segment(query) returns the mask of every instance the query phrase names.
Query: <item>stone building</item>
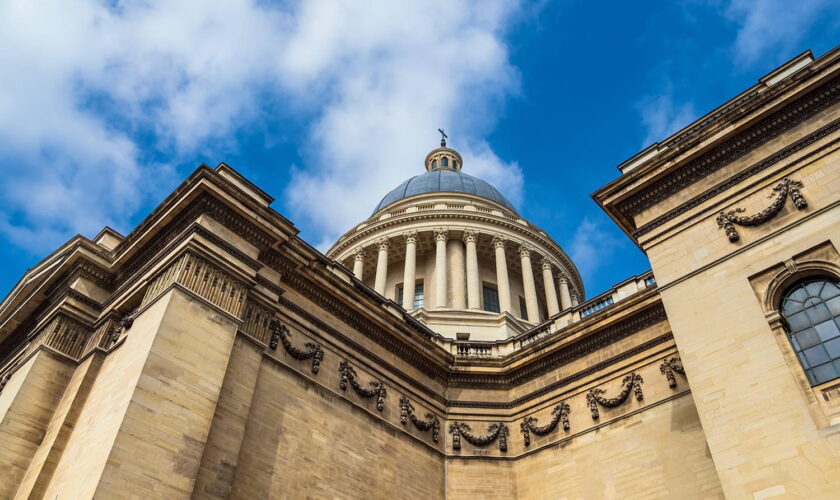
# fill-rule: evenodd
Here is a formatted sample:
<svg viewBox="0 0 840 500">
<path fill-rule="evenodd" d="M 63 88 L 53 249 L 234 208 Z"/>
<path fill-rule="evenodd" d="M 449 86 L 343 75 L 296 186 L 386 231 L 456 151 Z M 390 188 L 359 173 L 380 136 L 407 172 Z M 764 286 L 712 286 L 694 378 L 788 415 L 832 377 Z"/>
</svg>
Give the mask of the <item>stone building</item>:
<svg viewBox="0 0 840 500">
<path fill-rule="evenodd" d="M 444 145 L 428 154 L 424 169 L 386 195 L 368 218 L 351 229 L 324 255 L 299 238 L 293 224 L 271 208 L 272 198 L 229 166 L 200 167 L 127 236 L 105 227 L 93 240 L 75 236 L 26 273 L 0 305 L 0 498 L 548 498 L 838 498 L 840 483 L 840 48 L 816 60 L 806 51 L 694 123 L 619 165 L 620 176 L 592 196 L 650 259 L 652 270 L 589 298 L 573 262 L 547 233 L 523 218 L 499 190 L 472 176 L 458 153 Z"/>
</svg>

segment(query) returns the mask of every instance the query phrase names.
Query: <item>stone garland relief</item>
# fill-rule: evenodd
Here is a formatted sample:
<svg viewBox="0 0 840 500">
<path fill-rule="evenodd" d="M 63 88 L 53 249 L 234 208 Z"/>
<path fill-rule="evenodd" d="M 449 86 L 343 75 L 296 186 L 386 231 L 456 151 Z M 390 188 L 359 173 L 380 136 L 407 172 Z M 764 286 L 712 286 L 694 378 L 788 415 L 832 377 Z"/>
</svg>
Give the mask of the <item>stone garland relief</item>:
<svg viewBox="0 0 840 500">
<path fill-rule="evenodd" d="M 377 400 L 376 406 L 378 411 L 382 412 L 384 408 L 384 401 L 387 394 L 387 391 L 381 381 L 376 380 L 368 382 L 371 388 L 364 388 L 357 380 L 357 375 L 354 369 L 345 361 L 341 361 L 339 366 L 340 380 L 339 385 L 342 390 L 346 390 L 349 383 L 357 394 L 364 398 L 370 398 L 376 396 Z"/>
<path fill-rule="evenodd" d="M 324 357 L 324 352 L 320 345 L 313 342 L 306 342 L 304 345 L 305 349 L 301 349 L 294 347 L 288 337 L 288 328 L 275 319 L 272 319 L 269 324 L 269 329 L 271 333 L 269 345 L 270 349 L 276 350 L 278 346 L 278 341 L 282 344 L 287 353 L 297 360 L 302 360 L 311 359 L 311 373 L 318 374 L 320 368 L 320 364 Z"/>
<path fill-rule="evenodd" d="M 746 211 L 742 208 L 720 212 L 716 219 L 718 227 L 724 230 L 730 242 L 735 243 L 741 238 L 734 225 L 747 226 L 756 226 L 768 222 L 780 212 L 789 194 L 797 210 L 804 210 L 808 205 L 800 190 L 803 186 L 802 182 L 784 178 L 773 188 L 773 192 L 768 197 L 775 198 L 768 207 L 750 216 L 736 215 Z"/>
<path fill-rule="evenodd" d="M 641 376 L 635 373 L 631 373 L 625 377 L 622 383 L 622 390 L 618 395 L 612 398 L 606 398 L 602 396 L 606 391 L 599 388 L 592 388 L 586 395 L 587 400 L 593 420 L 599 419 L 599 412 L 598 405 L 608 408 L 613 408 L 618 406 L 624 402 L 632 391 L 635 395 L 637 401 L 642 401 L 643 397 L 641 386 L 643 380 Z"/>
<path fill-rule="evenodd" d="M 681 361 L 679 357 L 665 358 L 660 366 L 660 372 L 665 376 L 669 383 L 669 387 L 673 388 L 677 386 L 677 380 L 674 374 L 675 372 L 685 376 L 684 367 L 680 363 Z"/>
<path fill-rule="evenodd" d="M 509 431 L 507 426 L 501 422 L 491 424 L 488 428 L 487 434 L 481 435 L 475 435 L 471 433 L 470 426 L 465 423 L 453 422 L 450 426 L 449 431 L 453 438 L 453 450 L 459 451 L 461 448 L 460 438 L 462 437 L 468 442 L 476 446 L 485 446 L 493 442 L 498 439 L 500 451 L 507 452 L 507 438 Z"/>
<path fill-rule="evenodd" d="M 407 397 L 401 396 L 399 401 L 400 409 L 400 420 L 403 425 L 406 425 L 409 419 L 414 424 L 416 428 L 422 431 L 432 430 L 432 438 L 435 443 L 439 441 L 440 422 L 437 416 L 430 412 L 425 414 L 425 420 L 421 420 L 417 417 L 413 406 Z"/>
<path fill-rule="evenodd" d="M 119 339 L 123 332 L 131 328 L 135 319 L 138 314 L 138 310 L 134 309 L 128 313 L 118 322 L 113 331 L 110 338 L 111 344 L 115 344 Z"/>
<path fill-rule="evenodd" d="M 524 445 L 529 446 L 531 441 L 530 436 L 530 432 L 539 435 L 546 435 L 550 433 L 557 427 L 558 423 L 562 422 L 564 431 L 568 431 L 570 427 L 568 416 L 571 411 L 570 407 L 564 400 L 552 410 L 552 418 L 550 422 L 543 426 L 536 426 L 536 417 L 528 416 L 521 422 L 520 426 L 524 439 Z"/>
</svg>

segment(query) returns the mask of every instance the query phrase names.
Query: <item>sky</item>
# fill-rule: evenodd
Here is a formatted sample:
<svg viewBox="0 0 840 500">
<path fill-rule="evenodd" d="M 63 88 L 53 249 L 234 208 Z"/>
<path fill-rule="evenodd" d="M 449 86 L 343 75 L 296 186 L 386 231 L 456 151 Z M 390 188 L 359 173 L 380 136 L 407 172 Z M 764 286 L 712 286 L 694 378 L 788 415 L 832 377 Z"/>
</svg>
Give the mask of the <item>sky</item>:
<svg viewBox="0 0 840 500">
<path fill-rule="evenodd" d="M 384 194 L 410 176 L 423 172 L 423 157 L 439 143 L 438 128 L 444 128 L 464 160 L 464 171 L 491 182 L 513 201 L 522 216 L 547 231 L 575 260 L 590 297 L 650 267 L 645 257 L 588 196 L 619 175 L 615 166 L 653 142 L 660 141 L 750 86 L 780 64 L 809 48 L 818 57 L 840 43 L 840 3 L 828 0 L 735 0 L 632 2 L 451 0 L 445 1 L 310 0 L 297 2 L 172 0 L 120 1 L 6 0 L 0 3 L 0 163 L 0 293 L 10 290 L 23 273 L 76 233 L 92 238 L 107 224 L 125 235 L 199 165 L 226 162 L 277 199 L 272 207 L 295 223 L 302 238 L 324 251 L 344 232 L 367 217 Z"/>
</svg>

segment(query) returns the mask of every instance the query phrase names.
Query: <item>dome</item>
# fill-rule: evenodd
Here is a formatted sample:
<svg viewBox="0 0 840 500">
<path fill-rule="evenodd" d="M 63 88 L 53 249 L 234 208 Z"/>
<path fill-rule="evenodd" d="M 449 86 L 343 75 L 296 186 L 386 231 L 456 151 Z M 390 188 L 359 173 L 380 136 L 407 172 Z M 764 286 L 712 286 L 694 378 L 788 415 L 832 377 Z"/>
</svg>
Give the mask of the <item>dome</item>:
<svg viewBox="0 0 840 500">
<path fill-rule="evenodd" d="M 441 168 L 415 176 L 407 180 L 385 195 L 374 211 L 375 213 L 389 205 L 414 195 L 441 192 L 448 192 L 463 193 L 483 197 L 499 204 L 518 215 L 512 203 L 493 186 L 482 180 L 454 169 L 445 169 Z"/>
</svg>

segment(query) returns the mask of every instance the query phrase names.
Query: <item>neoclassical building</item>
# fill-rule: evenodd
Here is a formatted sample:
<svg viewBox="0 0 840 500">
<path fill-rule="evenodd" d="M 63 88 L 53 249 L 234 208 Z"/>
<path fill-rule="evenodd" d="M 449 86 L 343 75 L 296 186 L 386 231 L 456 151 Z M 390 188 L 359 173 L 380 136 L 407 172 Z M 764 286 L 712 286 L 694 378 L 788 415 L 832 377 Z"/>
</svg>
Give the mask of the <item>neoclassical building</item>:
<svg viewBox="0 0 840 500">
<path fill-rule="evenodd" d="M 352 227 L 324 255 L 301 239 L 293 223 L 271 208 L 273 198 L 228 165 L 201 166 L 126 236 L 106 227 L 92 239 L 75 236 L 25 273 L 0 305 L 0 498 L 381 498 L 385 499 L 728 498 L 838 498 L 840 481 L 840 48 L 816 59 L 806 51 L 695 122 L 618 165 L 618 176 L 592 197 L 650 260 L 652 270 L 589 296 L 572 260 L 546 232 L 521 216 L 500 190 L 471 175 L 458 152 L 443 144 L 425 157 L 424 169 L 385 195 L 367 219 Z"/>
</svg>

